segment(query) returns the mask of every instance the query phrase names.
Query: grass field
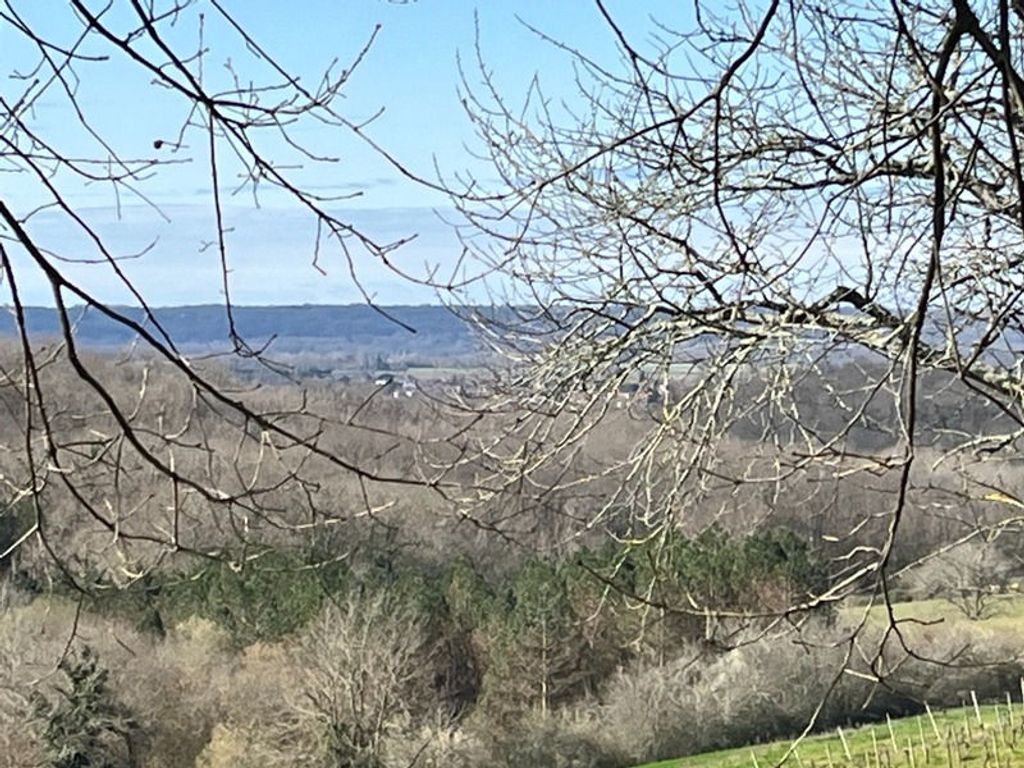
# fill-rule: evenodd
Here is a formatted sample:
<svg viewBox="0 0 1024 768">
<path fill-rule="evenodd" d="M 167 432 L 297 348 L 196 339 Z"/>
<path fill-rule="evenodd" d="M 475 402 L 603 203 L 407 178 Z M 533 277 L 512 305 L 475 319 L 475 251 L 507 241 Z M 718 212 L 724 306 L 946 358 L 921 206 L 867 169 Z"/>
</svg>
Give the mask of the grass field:
<svg viewBox="0 0 1024 768">
<path fill-rule="evenodd" d="M 1024 628 L 1024 596 L 1017 594 L 1006 594 L 993 597 L 982 620 L 971 622 L 945 600 L 933 599 L 893 603 L 893 611 L 897 620 L 914 620 L 918 622 L 935 622 L 940 621 L 947 625 L 961 625 L 981 627 L 993 631 L 1011 628 Z M 848 619 L 859 619 L 864 608 L 853 606 L 841 608 L 842 615 Z M 885 620 L 885 606 L 874 605 L 871 610 L 872 620 Z"/>
<path fill-rule="evenodd" d="M 905 768 L 976 766 L 980 768 L 1024 768 L 1024 710 L 1018 693 L 1016 699 L 1000 705 L 974 706 L 894 720 L 850 730 L 841 729 L 807 738 L 795 747 L 784 764 L 796 768 Z M 640 768 L 769 768 L 780 763 L 793 746 L 792 740 L 726 750 L 648 764 Z"/>
</svg>

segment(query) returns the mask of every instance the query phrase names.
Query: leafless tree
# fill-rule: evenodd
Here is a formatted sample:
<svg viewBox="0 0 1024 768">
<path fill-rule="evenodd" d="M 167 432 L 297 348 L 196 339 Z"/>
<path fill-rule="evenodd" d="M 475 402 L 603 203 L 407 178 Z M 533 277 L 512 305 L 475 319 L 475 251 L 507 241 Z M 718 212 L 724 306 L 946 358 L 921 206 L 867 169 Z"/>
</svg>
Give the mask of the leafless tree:
<svg viewBox="0 0 1024 768">
<path fill-rule="evenodd" d="M 928 2 L 695 2 L 649 24 L 647 37 L 631 36 L 603 0 L 593 3 L 619 53 L 615 62 L 535 29 L 536 35 L 562 51 L 576 78 L 572 96 L 546 94 L 542 72 L 519 102 L 500 89 L 481 43 L 476 64 L 464 63 L 464 100 L 488 170 L 445 180 L 463 217 L 465 243 L 509 311 L 479 319 L 514 364 L 496 404 L 521 412 L 514 431 L 480 444 L 505 492 L 544 498 L 556 491 L 602 488 L 603 498 L 579 517 L 577 530 L 606 528 L 628 548 L 702 521 L 745 528 L 776 512 L 779 498 L 800 499 L 788 521 L 807 525 L 833 561 L 828 587 L 771 613 L 776 624 L 865 590 L 888 606 L 890 582 L 924 517 L 956 521 L 960 535 L 1014 528 L 1019 523 L 1019 487 L 1005 474 L 1024 437 L 1020 355 L 1024 334 L 1024 172 L 1020 155 L 1024 112 L 1024 7 L 1012 0 Z M 586 470 L 568 471 L 624 422 L 643 434 Z M 723 611 L 682 598 L 671 609 L 710 616 Z M 854 439 L 859 429 L 875 430 L 877 443 L 865 449 Z M 891 611 L 886 641 L 903 642 L 900 624 Z M 868 505 L 850 507 L 863 489 L 875 491 Z M 847 513 L 812 526 L 814 518 L 837 508 Z M 638 389 L 643 395 L 623 410 L 621 398 Z"/>
<path fill-rule="evenodd" d="M 370 137 L 369 121 L 355 122 L 338 110 L 340 97 L 374 44 L 377 28 L 344 45 L 349 60 L 329 62 L 319 80 L 301 79 L 273 54 L 273 42 L 255 39 L 231 9 L 217 0 L 121 1 L 106 4 L 74 0 L 41 16 L 38 6 L 13 1 L 0 3 L 0 27 L 18 55 L 4 58 L 5 89 L 0 100 L 0 168 L 6 181 L 0 204 L 0 299 L 14 316 L 19 338 L 3 355 L 0 394 L 6 427 L 0 462 L 2 516 L 19 521 L 0 549 L 0 561 L 34 541 L 74 577 L 59 536 L 80 521 L 104 532 L 103 550 L 123 580 L 134 580 L 157 560 L 176 551 L 220 557 L 228 539 L 242 545 L 231 556 L 242 561 L 256 552 L 261 532 L 282 533 L 374 514 L 389 503 L 382 486 L 441 485 L 437 475 L 384 467 L 378 457 L 412 442 L 359 419 L 360 409 L 319 411 L 298 388 L 261 401 L 213 367 L 184 353 L 150 308 L 149 297 L 132 282 L 124 262 L 147 253 L 125 253 L 77 202 L 84 187 L 109 191 L 109 201 L 127 221 L 141 210 L 167 219 L 174 215 L 150 198 L 151 185 L 185 167 L 205 169 L 210 220 L 205 257 L 217 262 L 232 354 L 271 365 L 264 347 L 254 348 L 243 338 L 233 315 L 231 226 L 240 200 L 257 209 L 266 194 L 306 214 L 311 236 L 307 267 L 318 270 L 326 258 L 342 264 L 358 284 L 357 261 L 369 258 L 395 267 L 389 258 L 406 240 L 379 242 L 335 213 L 346 195 L 324 194 L 309 181 L 311 169 L 340 162 L 313 138 L 333 131 L 390 160 Z M 125 85 L 117 100 L 128 121 L 135 99 L 166 117 L 151 145 L 142 152 L 111 127 L 109 104 L 94 104 L 80 93 L 82 86 L 102 77 Z M 100 316 L 137 338 L 129 359 L 113 364 L 84 352 L 74 330 L 83 312 Z M 61 326 L 57 341 L 44 348 L 27 328 L 25 286 L 42 278 L 49 287 Z M 324 500 L 321 479 L 328 474 L 352 479 L 360 502 L 342 511 Z M 109 277 L 142 314 L 114 305 L 90 289 L 89 274 Z M 346 453 L 352 432 L 370 435 L 380 450 L 358 460 Z"/>
<path fill-rule="evenodd" d="M 940 553 L 913 569 L 909 574 L 916 597 L 929 598 L 939 597 L 945 599 L 971 620 L 981 619 L 991 614 L 996 599 L 1004 591 L 1006 578 L 1010 574 L 1012 565 L 1010 559 L 998 549 L 994 543 L 973 539 L 961 545 Z"/>
<path fill-rule="evenodd" d="M 362 766 L 383 765 L 386 738 L 416 711 L 429 708 L 431 683 L 429 640 L 422 618 L 387 595 L 382 594 L 368 599 L 351 597 L 341 604 L 330 604 L 302 638 L 299 649 L 303 677 L 298 686 L 297 710 L 322 730 L 326 753 L 334 760 Z"/>
</svg>

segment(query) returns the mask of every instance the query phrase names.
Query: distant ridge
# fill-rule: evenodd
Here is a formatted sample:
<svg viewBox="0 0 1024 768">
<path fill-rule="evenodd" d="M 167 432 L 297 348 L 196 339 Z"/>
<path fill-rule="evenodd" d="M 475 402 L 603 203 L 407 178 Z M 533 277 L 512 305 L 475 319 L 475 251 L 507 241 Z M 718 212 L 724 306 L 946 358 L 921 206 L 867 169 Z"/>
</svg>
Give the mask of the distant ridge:
<svg viewBox="0 0 1024 768">
<path fill-rule="evenodd" d="M 434 305 L 402 305 L 381 307 L 382 312 L 364 304 L 346 305 L 237 306 L 232 309 L 237 331 L 250 343 L 257 344 L 273 336 L 283 341 L 344 342 L 358 345 L 381 344 L 388 352 L 445 348 L 452 352 L 471 349 L 476 346 L 472 332 L 465 322 L 447 308 Z M 175 343 L 182 346 L 216 346 L 229 344 L 228 321 L 224 306 L 214 304 L 155 308 L 153 314 Z M 77 340 L 83 345 L 101 347 L 122 346 L 135 340 L 133 332 L 92 309 L 76 306 L 70 310 Z M 25 311 L 28 332 L 36 338 L 59 336 L 61 332 L 57 312 L 52 308 L 28 307 Z M 14 336 L 17 332 L 14 315 L 10 310 L 0 313 L 0 336 Z M 116 307 L 117 311 L 142 324 L 146 323 L 143 311 L 135 307 Z"/>
</svg>

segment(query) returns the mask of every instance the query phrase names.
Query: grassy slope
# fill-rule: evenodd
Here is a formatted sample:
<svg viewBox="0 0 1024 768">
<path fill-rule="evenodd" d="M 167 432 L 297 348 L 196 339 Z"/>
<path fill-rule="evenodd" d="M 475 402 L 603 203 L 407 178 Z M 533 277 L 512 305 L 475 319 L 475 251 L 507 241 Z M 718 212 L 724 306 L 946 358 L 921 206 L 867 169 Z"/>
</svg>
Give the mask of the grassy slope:
<svg viewBox="0 0 1024 768">
<path fill-rule="evenodd" d="M 1023 680 L 1021 692 L 1014 692 L 1014 704 L 980 706 L 979 710 L 969 707 L 896 720 L 843 732 L 842 738 L 837 731 L 807 737 L 784 764 L 795 768 L 956 768 L 961 765 L 982 768 L 1024 768 L 1024 705 L 1020 701 L 1024 686 Z M 742 747 L 647 764 L 638 768 L 768 768 L 779 763 L 793 744 L 791 740 Z M 952 628 L 964 622 L 964 618 L 943 601 L 929 600 L 894 605 L 897 620 L 912 618 L 925 622 L 942 622 L 943 627 Z M 973 626 L 991 631 L 1020 631 L 1024 626 L 1024 597 L 999 598 L 988 617 Z M 872 619 L 883 620 L 884 613 L 877 607 L 872 609 Z M 859 616 L 862 609 L 847 608 L 849 617 Z"/>
<path fill-rule="evenodd" d="M 926 715 L 893 720 L 890 725 L 883 723 L 843 732 L 842 737 L 836 732 L 809 737 L 798 746 L 785 765 L 800 767 L 868 768 L 883 767 L 963 766 L 1024 767 L 1024 707 L 1017 701 L 1010 710 L 1006 705 L 981 706 L 976 712 L 973 707 L 937 712 L 930 718 Z M 642 768 L 712 768 L 766 768 L 778 764 L 793 744 L 790 740 L 750 747 L 744 747 L 649 764 Z M 852 760 L 846 757 L 847 747 Z"/>
<path fill-rule="evenodd" d="M 942 622 L 945 627 L 969 626 L 983 627 L 988 630 L 1017 629 L 1024 626 L 1024 596 L 1016 595 L 1001 595 L 994 598 L 986 614 L 985 618 L 977 622 L 970 622 L 947 602 L 939 599 L 935 599 L 897 603 L 892 606 L 897 620 L 913 619 L 920 622 Z M 851 607 L 843 609 L 843 613 L 849 618 L 859 618 L 863 609 Z M 884 619 L 884 609 L 880 606 L 873 606 L 871 618 Z"/>
</svg>

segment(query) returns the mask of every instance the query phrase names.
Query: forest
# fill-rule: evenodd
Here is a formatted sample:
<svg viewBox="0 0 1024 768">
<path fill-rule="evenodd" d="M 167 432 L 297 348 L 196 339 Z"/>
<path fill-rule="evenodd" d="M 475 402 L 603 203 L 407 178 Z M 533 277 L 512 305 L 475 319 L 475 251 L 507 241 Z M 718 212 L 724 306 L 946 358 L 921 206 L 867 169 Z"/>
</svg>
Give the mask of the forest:
<svg viewBox="0 0 1024 768">
<path fill-rule="evenodd" d="M 1012 529 L 990 541 L 972 537 L 991 512 L 959 495 L 959 471 L 928 472 L 913 483 L 914 527 L 893 556 L 895 600 L 947 603 L 956 631 L 916 628 L 912 647 L 887 647 L 881 661 L 869 655 L 885 627 L 876 615 L 857 634 L 857 654 L 845 662 L 861 675 L 832 679 L 858 611 L 871 598 L 870 580 L 863 573 L 841 601 L 819 599 L 858 563 L 848 553 L 869 552 L 885 519 L 870 519 L 898 490 L 882 477 L 874 488 L 821 470 L 760 492 L 724 482 L 681 527 L 641 536 L 627 510 L 611 514 L 593 531 L 587 512 L 624 478 L 589 479 L 594 466 L 611 466 L 659 420 L 648 395 L 639 390 L 588 438 L 561 487 L 534 498 L 505 492 L 464 517 L 465 504 L 421 484 L 380 497 L 357 479 L 321 467 L 302 476 L 312 503 L 271 488 L 259 514 L 217 505 L 166 482 L 160 473 L 97 439 L 117 426 L 95 415 L 102 402 L 79 389 L 70 366 L 54 359 L 41 382 L 66 408 L 51 418 L 61 445 L 80 459 L 74 492 L 50 493 L 45 546 L 21 546 L 5 560 L 2 577 L 3 751 L 11 765 L 74 764 L 187 766 L 254 765 L 515 765 L 618 766 L 794 735 L 815 715 L 819 729 L 959 703 L 965 690 L 998 697 L 1023 673 L 1014 624 L 990 624 L 1015 598 L 1023 553 Z M 381 475 L 407 473 L 415 453 L 406 435 L 440 434 L 468 416 L 440 391 L 394 400 L 372 384 L 321 382 L 305 387 L 309 405 L 336 417 L 319 432 Z M 162 422 L 175 426 L 183 468 L 194 439 L 212 483 L 228 490 L 262 461 L 253 450 L 240 455 L 236 437 L 155 362 L 101 354 L 88 361 L 114 399 L 133 408 L 140 435 Z M 987 430 L 1002 416 L 946 379 L 929 380 L 920 441 L 941 456 L 950 408 Z M 780 460 L 763 435 L 784 434 L 785 423 L 735 422 L 719 476 Z M 829 431 L 833 410 L 812 395 L 841 385 L 857 391 L 873 372 L 850 364 L 809 377 L 803 406 L 808 427 Z M 207 373 L 259 411 L 285 413 L 295 385 L 248 386 L 211 361 Z M 866 408 L 861 428 L 847 437 L 854 455 L 892 446 L 891 414 Z M 1 517 L 0 544 L 6 551 L 34 526 L 35 510 L 22 500 Z M 462 479 L 483 475 L 483 460 L 460 466 L 449 457 L 450 471 Z M 22 396 L 10 384 L 0 390 L 7 413 L 16 411 Z M 506 413 L 471 428 L 486 434 L 501 431 Z M 7 452 L 0 473 L 17 476 L 19 456 Z M 1 438 L 6 446 L 19 440 L 14 418 Z M 763 388 L 753 369 L 739 392 Z M 887 666 L 884 687 L 870 681 L 879 663 Z M 111 499 L 138 499 L 134 506 L 110 510 Z M 92 504 L 113 514 L 110 521 L 90 514 Z M 437 445 L 434 463 L 452 447 Z M 173 529 L 174 551 L 163 539 Z"/>
<path fill-rule="evenodd" d="M 306 0 L 300 4 L 199 0 L 0 0 L 0 767 L 85 768 L 304 766 L 331 768 L 768 766 L 809 768 L 1021 766 L 1024 580 L 1024 202 L 1024 6 L 1016 0 L 694 0 L 472 3 L 468 0 Z"/>
</svg>

